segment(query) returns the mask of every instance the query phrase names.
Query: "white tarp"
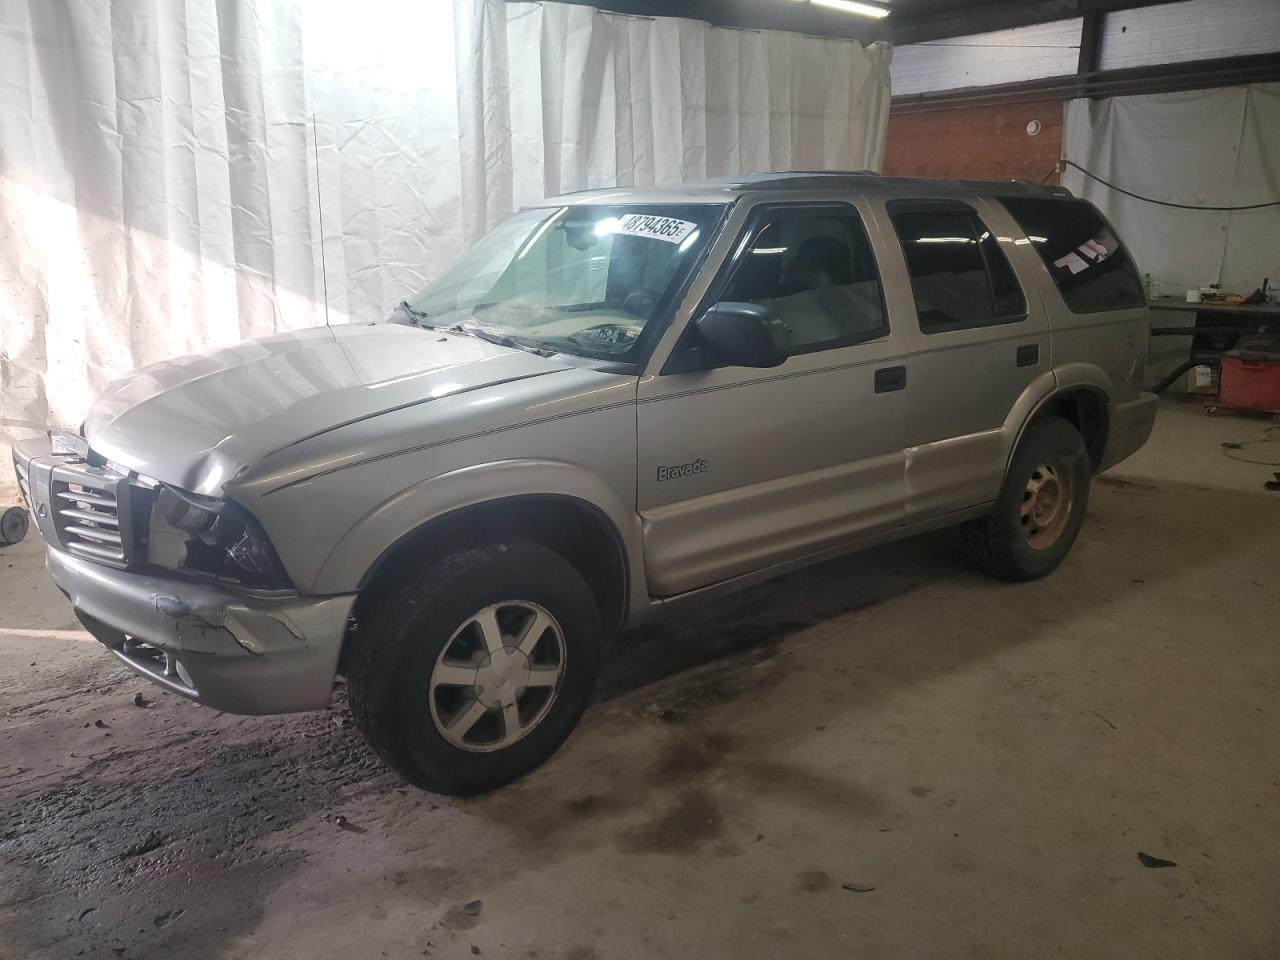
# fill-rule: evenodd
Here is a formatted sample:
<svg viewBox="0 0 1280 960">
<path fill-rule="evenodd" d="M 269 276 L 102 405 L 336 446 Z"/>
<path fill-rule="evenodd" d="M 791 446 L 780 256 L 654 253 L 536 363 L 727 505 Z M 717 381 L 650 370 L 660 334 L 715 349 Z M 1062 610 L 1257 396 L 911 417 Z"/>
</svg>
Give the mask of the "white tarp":
<svg viewBox="0 0 1280 960">
<path fill-rule="evenodd" d="M 106 382 L 142 363 L 216 344 L 325 322 L 325 282 L 331 321 L 375 319 L 459 255 L 462 246 L 514 208 L 569 189 L 680 180 L 754 169 L 880 167 L 889 103 L 889 48 L 776 33 L 717 29 L 689 20 L 620 17 L 579 6 L 476 0 L 363 0 L 353 3 L 289 0 L 104 0 L 95 3 L 0 0 L 0 428 L 50 421 L 74 424 Z"/>
<path fill-rule="evenodd" d="M 1156 199 L 1200 206 L 1238 206 L 1280 200 L 1280 83 L 1099 100 L 1076 100 L 1067 104 L 1063 155 L 1119 187 Z M 1267 277 L 1280 283 L 1280 207 L 1238 212 L 1210 212 L 1173 209 L 1124 197 L 1068 167 L 1061 180 L 1076 194 L 1092 200 L 1112 220 L 1142 269 L 1160 281 L 1162 294 L 1176 293 L 1220 281 L 1224 289 L 1248 295 Z"/>
<path fill-rule="evenodd" d="M 381 312 L 461 243 L 451 6 L 447 3 L 338 3 L 117 0 L 88 3 L 0 0 L 0 346 L 0 418 L 75 423 L 106 382 L 141 363 L 214 344 L 325 322 L 317 185 L 322 193 L 331 316 L 335 321 Z M 319 174 L 311 121 L 318 120 Z"/>
<path fill-rule="evenodd" d="M 548 195 L 583 188 L 667 183 L 754 170 L 809 169 L 880 169 L 889 107 L 890 47 L 777 32 L 712 28 L 695 20 L 609 15 L 587 6 L 490 0 L 470 7 L 471 17 L 459 16 L 459 88 L 467 229 L 472 239 L 500 214 Z"/>
</svg>

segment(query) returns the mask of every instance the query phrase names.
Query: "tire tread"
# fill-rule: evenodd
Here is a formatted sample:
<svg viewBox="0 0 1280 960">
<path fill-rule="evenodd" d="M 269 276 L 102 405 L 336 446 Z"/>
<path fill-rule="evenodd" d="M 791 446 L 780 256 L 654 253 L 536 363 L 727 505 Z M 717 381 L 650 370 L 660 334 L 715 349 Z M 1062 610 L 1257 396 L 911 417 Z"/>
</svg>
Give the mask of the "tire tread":
<svg viewBox="0 0 1280 960">
<path fill-rule="evenodd" d="M 396 695 L 397 668 L 413 635 L 400 627 L 425 606 L 430 606 L 458 577 L 481 565 L 488 564 L 515 550 L 527 555 L 532 562 L 559 567 L 569 566 L 559 554 L 533 541 L 515 540 L 460 545 L 416 574 L 390 596 L 384 610 L 375 616 L 367 626 L 358 624 L 350 639 L 352 647 L 346 673 L 350 712 L 369 746 L 381 759 L 417 786 L 439 793 L 471 793 L 472 789 L 460 787 L 448 768 L 427 770 L 411 759 Z"/>
<path fill-rule="evenodd" d="M 1088 455 L 1083 439 L 1072 423 L 1060 417 L 1045 414 L 1029 426 L 1011 460 L 1009 472 L 991 514 L 961 524 L 961 549 L 966 560 L 977 569 L 999 579 L 1017 582 L 1036 579 L 1047 574 L 1061 559 L 1055 560 L 1048 569 L 1032 568 L 1019 556 L 1017 534 L 1010 526 L 1010 517 L 1006 514 L 1014 505 L 1013 499 L 1021 493 L 1022 486 L 1012 489 L 1021 473 L 1023 459 L 1034 459 L 1042 448 L 1068 448 L 1078 462 L 1088 465 Z M 1087 469 L 1077 497 L 1078 519 L 1074 519 L 1075 529 L 1070 535 L 1061 556 L 1070 551 L 1087 506 L 1089 487 L 1089 475 Z"/>
</svg>

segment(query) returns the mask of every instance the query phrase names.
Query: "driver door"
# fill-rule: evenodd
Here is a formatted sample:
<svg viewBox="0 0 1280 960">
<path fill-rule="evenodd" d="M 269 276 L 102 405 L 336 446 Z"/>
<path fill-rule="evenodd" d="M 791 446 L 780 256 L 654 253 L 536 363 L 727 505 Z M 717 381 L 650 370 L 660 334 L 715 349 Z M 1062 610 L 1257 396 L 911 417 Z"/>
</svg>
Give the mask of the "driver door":
<svg viewBox="0 0 1280 960">
<path fill-rule="evenodd" d="M 788 203 L 757 206 L 701 306 L 721 301 L 747 301 L 766 305 L 789 330 L 790 352 L 783 365 L 766 370 L 724 366 L 679 373 L 682 356 L 697 342 L 691 321 L 658 376 L 641 378 L 638 408 L 638 508 L 644 524 L 646 575 L 653 595 L 671 596 L 897 527 L 905 515 L 904 453 L 910 393 L 909 335 L 890 326 L 876 258 L 859 211 L 850 203 Z"/>
</svg>

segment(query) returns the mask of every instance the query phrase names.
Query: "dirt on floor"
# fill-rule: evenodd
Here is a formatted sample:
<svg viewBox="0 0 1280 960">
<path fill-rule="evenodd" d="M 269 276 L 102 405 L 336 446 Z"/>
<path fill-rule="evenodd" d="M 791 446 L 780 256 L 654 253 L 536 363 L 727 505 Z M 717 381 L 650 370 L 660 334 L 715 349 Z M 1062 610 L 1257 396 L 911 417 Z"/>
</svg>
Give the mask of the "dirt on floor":
<svg viewBox="0 0 1280 960">
<path fill-rule="evenodd" d="M 1209 429 L 1182 410 L 1164 411 L 1149 450 L 1094 486 L 1087 527 L 1069 561 L 1050 579 L 1022 586 L 992 582 L 965 569 L 947 532 L 831 562 L 613 640 L 596 703 L 562 751 L 535 774 L 487 797 L 451 801 L 404 786 L 366 751 L 338 693 L 331 711 L 290 717 L 239 718 L 192 705 L 124 672 L 79 626 L 45 575 L 36 541 L 0 551 L 0 957 L 506 957 L 530 960 L 676 957 L 1278 957 L 1280 949 L 1280 495 L 1262 492 L 1265 468 L 1227 464 L 1215 443 L 1261 432 L 1257 422 L 1228 419 Z M 1179 476 L 1179 448 L 1195 467 Z"/>
</svg>

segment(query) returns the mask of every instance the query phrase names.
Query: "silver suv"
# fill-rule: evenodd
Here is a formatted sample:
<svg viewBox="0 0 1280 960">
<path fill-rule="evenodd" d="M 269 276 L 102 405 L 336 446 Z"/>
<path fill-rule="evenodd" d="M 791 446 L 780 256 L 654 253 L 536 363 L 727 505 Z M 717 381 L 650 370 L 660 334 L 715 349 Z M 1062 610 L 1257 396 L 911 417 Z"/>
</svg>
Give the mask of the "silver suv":
<svg viewBox="0 0 1280 960">
<path fill-rule="evenodd" d="M 1152 428 L 1156 399 L 1141 389 L 1149 326 L 1143 289 L 1132 260 L 1099 212 L 1061 188 L 1008 183 L 909 181 L 837 172 L 748 176 L 655 190 L 619 189 L 562 196 L 510 217 L 386 322 L 306 330 L 152 365 L 111 386 L 91 408 L 80 435 L 56 433 L 15 447 L 17 475 L 48 549 L 47 566 L 87 629 L 128 666 L 177 693 L 228 712 L 271 713 L 325 708 L 338 673 L 346 677 L 353 714 L 373 749 L 412 783 L 463 794 L 497 786 L 543 762 L 569 734 L 591 697 L 605 636 L 665 608 L 740 587 L 852 549 L 956 523 L 974 563 L 1000 578 L 1044 577 L 1064 559 L 1083 522 L 1091 477 L 1141 447 Z"/>
</svg>

